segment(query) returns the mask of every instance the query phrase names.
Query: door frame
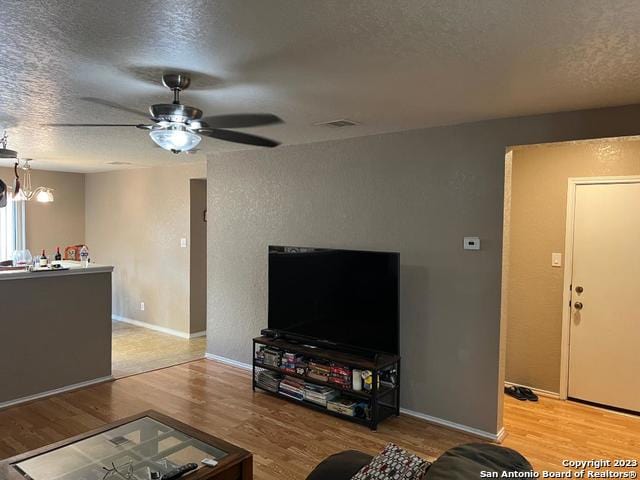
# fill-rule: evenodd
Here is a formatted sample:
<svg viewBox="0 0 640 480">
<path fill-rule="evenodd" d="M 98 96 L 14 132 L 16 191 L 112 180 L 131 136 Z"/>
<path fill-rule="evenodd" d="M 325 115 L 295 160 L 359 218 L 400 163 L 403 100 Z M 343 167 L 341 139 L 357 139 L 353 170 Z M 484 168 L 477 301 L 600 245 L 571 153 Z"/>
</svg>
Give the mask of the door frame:
<svg viewBox="0 0 640 480">
<path fill-rule="evenodd" d="M 571 315 L 571 305 L 570 307 L 573 265 L 574 229 L 575 221 L 575 200 L 577 185 L 640 183 L 640 176 L 597 176 L 593 177 L 568 177 L 565 242 L 564 253 L 563 309 L 562 320 L 561 352 L 560 373 L 560 398 L 566 400 L 568 396 L 569 362 Z"/>
</svg>

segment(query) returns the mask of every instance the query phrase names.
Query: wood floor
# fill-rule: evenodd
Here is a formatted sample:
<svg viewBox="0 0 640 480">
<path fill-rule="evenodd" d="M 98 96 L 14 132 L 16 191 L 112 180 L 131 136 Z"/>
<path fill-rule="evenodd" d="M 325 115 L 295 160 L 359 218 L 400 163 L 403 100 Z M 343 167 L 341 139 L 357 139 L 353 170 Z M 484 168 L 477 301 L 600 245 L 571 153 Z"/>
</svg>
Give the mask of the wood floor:
<svg viewBox="0 0 640 480">
<path fill-rule="evenodd" d="M 130 375 L 175 365 L 203 358 L 206 347 L 206 337 L 199 337 L 191 339 L 185 339 L 122 322 L 112 321 L 112 373 L 115 378 L 119 378 Z"/>
<path fill-rule="evenodd" d="M 428 459 L 434 459 L 453 445 L 478 440 L 471 436 L 433 425 L 406 415 L 384 421 L 375 434 L 364 427 L 321 414 L 261 393 L 252 393 L 249 372 L 208 360 L 201 360 L 146 373 L 56 396 L 0 411 L 0 459 L 51 443 L 109 422 L 148 409 L 155 409 L 254 452 L 254 477 L 258 480 L 304 479 L 313 466 L 329 454 L 346 449 L 357 449 L 376 454 L 388 442 L 392 441 Z M 503 444 L 521 451 L 537 469 L 559 470 L 561 459 L 640 458 L 640 419 L 608 412 L 577 404 L 542 398 L 538 405 L 505 398 L 505 424 L 509 433 Z"/>
<path fill-rule="evenodd" d="M 560 467 L 562 460 L 619 459 L 635 459 L 640 461 L 640 417 L 593 407 L 576 402 L 564 401 L 541 397 L 539 403 L 523 402 L 505 395 L 504 425 L 508 435 L 502 444 L 519 451 L 528 458 L 537 470 L 566 470 Z"/>
</svg>

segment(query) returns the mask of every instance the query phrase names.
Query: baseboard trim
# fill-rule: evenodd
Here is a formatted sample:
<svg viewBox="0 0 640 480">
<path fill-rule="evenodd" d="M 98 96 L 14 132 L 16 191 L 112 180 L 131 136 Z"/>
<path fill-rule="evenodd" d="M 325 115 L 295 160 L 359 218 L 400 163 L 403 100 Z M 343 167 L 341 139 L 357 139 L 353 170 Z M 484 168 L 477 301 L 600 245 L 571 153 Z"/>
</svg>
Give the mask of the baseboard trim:
<svg viewBox="0 0 640 480">
<path fill-rule="evenodd" d="M 86 381 L 54 389 L 39 393 L 0 403 L 0 410 L 10 407 L 41 399 L 55 395 L 68 392 L 97 384 L 115 380 L 113 376 L 110 375 Z"/>
<path fill-rule="evenodd" d="M 519 386 L 531 389 L 535 393 L 539 396 L 541 396 L 556 399 L 561 399 L 560 395 L 561 394 L 541 389 L 539 389 L 525 385 L 518 384 L 511 382 L 505 381 L 504 383 L 506 387 L 515 386 Z"/>
<path fill-rule="evenodd" d="M 399 408 L 401 413 L 410 416 L 421 419 L 434 424 L 473 435 L 485 439 L 499 443 L 504 436 L 504 427 L 499 432 L 495 434 L 454 422 L 407 409 L 403 408 Z"/>
<path fill-rule="evenodd" d="M 118 315 L 112 315 L 112 319 L 115 321 L 121 322 L 167 334 L 181 338 L 185 339 L 189 339 L 198 337 L 206 335 L 206 331 L 198 332 L 191 334 L 177 330 L 152 324 L 147 322 L 137 320 Z"/>
<path fill-rule="evenodd" d="M 205 359 L 212 360 L 246 370 L 250 371 L 254 368 L 251 364 L 247 364 L 236 360 L 231 359 L 221 356 L 209 353 L 205 353 Z"/>
<path fill-rule="evenodd" d="M 500 443 L 505 435 L 505 431 L 503 427 L 497 434 L 494 434 L 453 422 L 410 410 L 401 408 L 401 413 L 428 421 L 428 422 L 467 433 L 496 442 Z M 217 361 L 221 363 L 239 368 L 245 370 L 251 371 L 253 367 L 249 364 L 218 355 L 209 353 L 205 353 L 205 358 L 209 360 Z"/>
</svg>

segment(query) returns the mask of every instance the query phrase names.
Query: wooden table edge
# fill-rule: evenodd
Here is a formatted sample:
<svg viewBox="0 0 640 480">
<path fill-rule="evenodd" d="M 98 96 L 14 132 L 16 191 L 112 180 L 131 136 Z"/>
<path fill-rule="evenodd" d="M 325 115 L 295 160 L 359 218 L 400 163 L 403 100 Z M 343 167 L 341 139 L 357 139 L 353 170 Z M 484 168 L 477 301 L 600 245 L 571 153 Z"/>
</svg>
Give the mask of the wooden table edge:
<svg viewBox="0 0 640 480">
<path fill-rule="evenodd" d="M 113 422 L 112 422 L 80 434 L 4 459 L 0 461 L 0 480 L 22 480 L 26 478 L 11 466 L 14 464 L 64 447 L 146 417 L 156 420 L 178 431 L 214 447 L 219 448 L 227 453 L 211 471 L 215 470 L 216 474 L 221 473 L 237 464 L 243 465 L 249 459 L 252 467 L 252 453 L 217 437 L 155 410 L 147 410 Z M 186 480 L 204 478 L 202 474 L 210 474 L 205 470 L 200 469 L 182 478 Z"/>
</svg>

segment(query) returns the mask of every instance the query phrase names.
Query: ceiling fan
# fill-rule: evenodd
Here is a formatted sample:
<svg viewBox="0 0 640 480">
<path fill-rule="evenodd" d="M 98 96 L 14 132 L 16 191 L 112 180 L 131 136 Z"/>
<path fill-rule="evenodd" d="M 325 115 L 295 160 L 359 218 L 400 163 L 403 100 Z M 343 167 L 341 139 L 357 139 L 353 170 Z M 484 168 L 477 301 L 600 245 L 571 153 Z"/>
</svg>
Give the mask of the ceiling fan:
<svg viewBox="0 0 640 480">
<path fill-rule="evenodd" d="M 234 131 L 228 129 L 259 126 L 281 123 L 283 121 L 278 116 L 266 113 L 250 114 L 231 114 L 203 117 L 203 112 L 199 108 L 180 104 L 180 92 L 187 89 L 192 81 L 188 75 L 174 73 L 163 75 L 162 83 L 173 92 L 173 102 L 169 104 L 156 104 L 149 107 L 151 124 L 87 124 L 65 123 L 44 124 L 53 127 L 133 127 L 149 131 L 150 138 L 160 147 L 174 153 L 189 152 L 196 148 L 201 140 L 201 136 L 206 136 L 230 142 L 265 147 L 274 147 L 279 145 L 278 141 L 246 133 Z M 92 98 L 83 98 L 89 101 L 144 116 L 142 112 L 104 100 Z"/>
</svg>

